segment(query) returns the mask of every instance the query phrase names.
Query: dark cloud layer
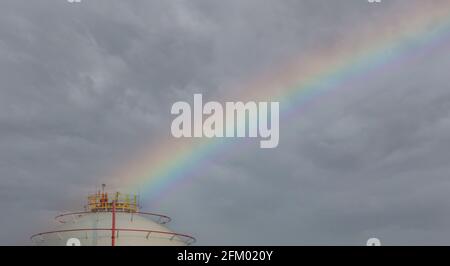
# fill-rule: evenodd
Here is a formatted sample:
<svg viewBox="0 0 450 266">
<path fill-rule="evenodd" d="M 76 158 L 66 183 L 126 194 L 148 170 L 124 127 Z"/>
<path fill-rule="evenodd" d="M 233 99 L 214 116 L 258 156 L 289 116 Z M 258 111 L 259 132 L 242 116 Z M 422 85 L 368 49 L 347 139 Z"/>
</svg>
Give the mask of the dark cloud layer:
<svg viewBox="0 0 450 266">
<path fill-rule="evenodd" d="M 374 25 L 387 13 L 395 13 L 416 1 L 385 1 L 375 8 L 362 0 L 329 1 L 323 0 L 168 1 L 158 0 L 84 0 L 79 4 L 70 4 L 63 0 L 2 0 L 0 5 L 0 206 L 3 212 L 0 219 L 0 244 L 30 244 L 28 237 L 37 231 L 49 228 L 50 218 L 58 211 L 80 208 L 85 194 L 99 183 L 116 181 L 108 179 L 107 173 L 125 161 L 142 145 L 169 131 L 171 120 L 169 113 L 172 102 L 181 99 L 190 100 L 194 92 L 203 92 L 209 99 L 295 56 L 307 55 L 320 46 L 339 41 L 341 37 L 373 21 Z M 450 92 L 449 88 L 450 46 L 443 45 L 390 71 L 373 73 L 367 80 L 347 84 L 345 90 L 325 95 L 288 120 L 281 120 L 280 147 L 272 150 L 262 150 L 252 143 L 237 145 L 219 158 L 215 158 L 187 184 L 174 190 L 157 205 L 156 211 L 166 212 L 174 218 L 173 229 L 195 235 L 201 244 L 319 244 L 341 244 L 362 245 L 370 236 L 378 236 L 385 244 L 450 244 L 450 188 L 448 159 L 450 155 Z"/>
</svg>

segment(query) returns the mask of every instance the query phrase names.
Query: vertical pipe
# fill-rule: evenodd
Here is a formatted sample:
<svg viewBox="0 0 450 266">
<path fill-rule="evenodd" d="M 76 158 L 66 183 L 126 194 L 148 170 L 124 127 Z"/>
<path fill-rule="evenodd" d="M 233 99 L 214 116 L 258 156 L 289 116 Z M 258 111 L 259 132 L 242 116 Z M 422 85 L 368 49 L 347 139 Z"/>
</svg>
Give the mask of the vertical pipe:
<svg viewBox="0 0 450 266">
<path fill-rule="evenodd" d="M 115 222 L 116 222 L 115 220 L 116 216 L 115 218 L 116 213 L 115 206 L 115 201 L 113 201 L 112 204 L 112 231 L 111 242 L 112 240 L 111 245 L 114 246 L 115 246 L 115 232 L 116 227 Z"/>
</svg>

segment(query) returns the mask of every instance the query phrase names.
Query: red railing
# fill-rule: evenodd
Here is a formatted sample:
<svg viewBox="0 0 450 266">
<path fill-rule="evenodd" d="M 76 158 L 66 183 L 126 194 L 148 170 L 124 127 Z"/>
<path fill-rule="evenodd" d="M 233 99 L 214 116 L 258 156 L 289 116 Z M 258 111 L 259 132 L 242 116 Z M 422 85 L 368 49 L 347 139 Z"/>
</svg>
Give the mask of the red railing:
<svg viewBox="0 0 450 266">
<path fill-rule="evenodd" d="M 170 222 L 171 218 L 168 216 L 160 214 L 147 212 L 132 212 L 120 211 L 116 210 L 116 213 L 127 213 L 131 215 L 138 214 L 142 215 L 146 215 L 154 217 L 157 217 L 158 219 L 154 221 L 160 224 L 165 224 Z M 69 216 L 77 215 L 81 216 L 85 214 L 94 214 L 97 212 L 93 212 L 85 211 L 83 212 L 77 212 L 67 213 L 61 214 L 56 216 L 55 219 L 56 220 L 61 223 L 65 223 L 68 221 L 66 221 L 61 218 Z M 98 212 L 101 213 L 103 212 Z"/>
<path fill-rule="evenodd" d="M 173 240 L 176 238 L 180 241 L 188 245 L 190 245 L 196 242 L 196 239 L 193 237 L 185 234 L 181 234 L 172 232 L 160 231 L 150 230 L 138 229 L 116 228 L 114 229 L 117 233 L 121 231 L 134 232 L 140 232 L 147 233 L 146 235 L 146 239 L 151 238 L 151 234 L 160 234 L 170 236 L 166 239 Z M 111 228 L 82 228 L 80 229 L 71 229 L 51 231 L 39 233 L 31 236 L 30 239 L 33 241 L 34 238 L 40 236 L 51 234 L 55 234 L 69 232 L 93 231 L 111 231 Z"/>
</svg>

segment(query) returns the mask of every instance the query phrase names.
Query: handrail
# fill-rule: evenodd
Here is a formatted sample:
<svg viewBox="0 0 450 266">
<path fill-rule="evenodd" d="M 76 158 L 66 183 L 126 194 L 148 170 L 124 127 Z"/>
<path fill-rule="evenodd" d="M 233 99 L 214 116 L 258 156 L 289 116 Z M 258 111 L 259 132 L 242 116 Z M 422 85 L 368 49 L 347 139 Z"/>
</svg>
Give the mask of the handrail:
<svg viewBox="0 0 450 266">
<path fill-rule="evenodd" d="M 116 213 L 121 213 L 138 214 L 152 216 L 158 217 L 158 219 L 156 222 L 160 224 L 165 224 L 170 222 L 171 220 L 172 219 L 168 216 L 160 214 L 148 212 L 134 212 L 120 211 L 116 210 Z M 55 218 L 54 219 L 61 223 L 66 223 L 66 221 L 61 221 L 60 218 L 67 216 L 73 215 L 92 214 L 97 212 L 84 211 L 82 212 L 76 212 L 66 213 L 55 216 Z"/>
<path fill-rule="evenodd" d="M 182 242 L 183 242 L 188 245 L 190 245 L 196 242 L 196 239 L 193 237 L 185 234 L 163 231 L 148 230 L 142 229 L 115 228 L 115 231 L 120 231 L 139 232 L 143 232 L 147 233 L 146 239 L 147 238 L 148 239 L 152 233 L 169 235 L 170 237 L 171 235 L 170 240 L 172 240 L 176 237 L 180 238 L 181 243 Z M 30 238 L 31 241 L 33 241 L 33 238 L 44 235 L 58 233 L 72 232 L 87 231 L 111 231 L 111 228 L 81 228 L 77 229 L 69 229 L 61 230 L 49 231 L 36 234 L 32 235 Z M 186 240 L 182 240 L 181 238 L 183 238 Z"/>
<path fill-rule="evenodd" d="M 112 208 L 112 202 L 105 202 L 99 203 L 101 202 L 96 202 L 94 203 L 89 203 L 85 205 L 85 209 L 86 208 L 92 211 L 97 210 L 107 210 Z M 131 203 L 117 202 L 117 205 L 119 209 L 122 209 L 132 211 L 138 211 L 139 207 L 140 209 L 141 207 L 139 204 Z"/>
</svg>

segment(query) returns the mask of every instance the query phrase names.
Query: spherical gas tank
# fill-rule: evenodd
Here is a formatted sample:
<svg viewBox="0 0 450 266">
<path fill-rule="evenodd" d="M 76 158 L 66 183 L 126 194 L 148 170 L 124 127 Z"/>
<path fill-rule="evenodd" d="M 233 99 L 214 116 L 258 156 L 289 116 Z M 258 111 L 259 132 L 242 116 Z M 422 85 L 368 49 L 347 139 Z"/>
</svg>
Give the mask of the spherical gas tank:
<svg viewBox="0 0 450 266">
<path fill-rule="evenodd" d="M 62 223 L 55 230 L 34 235 L 31 240 L 37 245 L 57 246 L 66 245 L 99 246 L 109 246 L 113 245 L 120 246 L 184 246 L 192 243 L 196 240 L 189 236 L 173 232 L 164 225 L 170 218 L 161 215 L 145 213 L 138 213 L 118 212 L 113 214 L 112 212 L 81 212 L 57 216 L 57 220 Z M 114 227 L 113 224 L 113 215 L 115 215 Z M 156 221 L 150 218 L 157 218 Z"/>
</svg>

